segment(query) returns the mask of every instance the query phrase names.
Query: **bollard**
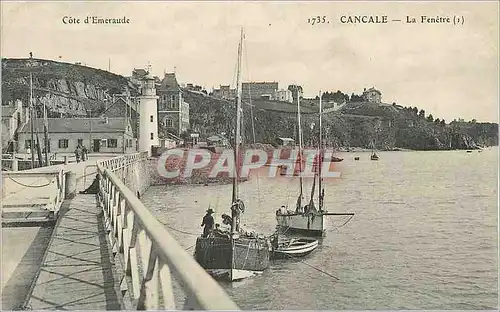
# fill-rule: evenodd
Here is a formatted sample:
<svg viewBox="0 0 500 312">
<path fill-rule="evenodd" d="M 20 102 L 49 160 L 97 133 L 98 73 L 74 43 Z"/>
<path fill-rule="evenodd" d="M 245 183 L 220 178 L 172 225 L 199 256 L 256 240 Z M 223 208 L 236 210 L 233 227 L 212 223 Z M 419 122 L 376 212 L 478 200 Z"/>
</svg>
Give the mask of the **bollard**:
<svg viewBox="0 0 500 312">
<path fill-rule="evenodd" d="M 14 171 L 18 171 L 18 160 L 14 158 L 12 161 L 12 166 L 11 170 Z"/>
<path fill-rule="evenodd" d="M 69 162 L 68 156 L 64 156 L 64 163 L 66 166 Z"/>
<path fill-rule="evenodd" d="M 69 171 L 65 173 L 65 199 L 70 199 L 74 197 L 76 195 L 77 181 L 76 177 L 77 177 L 76 173 L 72 171 Z"/>
</svg>

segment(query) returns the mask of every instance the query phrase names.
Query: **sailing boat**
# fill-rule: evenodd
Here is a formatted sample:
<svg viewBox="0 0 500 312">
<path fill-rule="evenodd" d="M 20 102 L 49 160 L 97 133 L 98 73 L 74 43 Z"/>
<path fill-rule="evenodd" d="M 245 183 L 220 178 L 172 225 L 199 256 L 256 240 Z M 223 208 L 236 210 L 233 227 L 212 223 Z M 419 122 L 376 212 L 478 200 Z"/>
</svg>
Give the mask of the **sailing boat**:
<svg viewBox="0 0 500 312">
<path fill-rule="evenodd" d="M 198 237 L 196 241 L 195 252 L 195 259 L 208 273 L 215 277 L 233 281 L 239 280 L 257 274 L 262 273 L 269 265 L 269 259 L 271 246 L 268 238 L 251 233 L 247 233 L 240 228 L 240 215 L 245 211 L 245 206 L 238 193 L 239 175 L 239 153 L 241 141 L 241 100 L 242 94 L 241 67 L 243 36 L 243 30 L 242 28 L 238 52 L 237 79 L 236 118 L 234 152 L 235 166 L 234 171 L 231 212 L 231 216 L 224 214 L 222 215 L 224 224 L 230 224 L 230 231 L 224 231 L 217 229 L 213 231 L 206 237 Z"/>
<path fill-rule="evenodd" d="M 372 149 L 371 160 L 379 160 L 379 156 L 376 154 L 375 149 L 375 145 L 373 141 L 371 143 Z"/>
<path fill-rule="evenodd" d="M 342 162 L 343 160 L 343 158 L 337 157 L 333 155 L 332 154 L 331 161 L 334 162 Z M 339 147 L 338 141 L 339 140 L 335 139 L 334 149 L 335 151 L 338 150 L 338 145 Z"/>
<path fill-rule="evenodd" d="M 326 232 L 326 216 L 341 215 L 346 215 L 353 216 L 355 213 L 330 213 L 323 209 L 325 192 L 322 186 L 321 169 L 324 158 L 322 140 L 322 102 L 320 93 L 319 118 L 319 157 L 318 170 L 315 170 L 315 174 L 309 203 L 303 207 L 302 204 L 303 194 L 302 175 L 299 175 L 300 191 L 297 201 L 295 211 L 290 211 L 285 208 L 276 211 L 277 227 L 279 231 L 289 233 L 301 233 L 310 236 L 325 236 Z M 297 116 L 299 127 L 299 155 L 301 155 L 302 147 L 300 113 L 300 102 L 298 102 L 298 112 Z M 319 206 L 317 209 L 313 200 L 316 182 L 316 178 L 318 178 L 319 187 L 318 194 L 318 202 Z"/>
</svg>

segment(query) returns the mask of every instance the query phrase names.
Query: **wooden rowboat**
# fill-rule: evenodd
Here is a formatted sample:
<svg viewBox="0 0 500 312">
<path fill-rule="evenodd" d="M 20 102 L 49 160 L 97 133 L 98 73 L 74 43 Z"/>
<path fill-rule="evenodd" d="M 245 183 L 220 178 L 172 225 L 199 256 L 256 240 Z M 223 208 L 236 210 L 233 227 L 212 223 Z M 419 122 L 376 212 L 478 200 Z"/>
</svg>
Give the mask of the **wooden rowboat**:
<svg viewBox="0 0 500 312">
<path fill-rule="evenodd" d="M 319 245 L 318 240 L 313 239 L 309 238 L 291 238 L 283 240 L 280 240 L 276 237 L 272 245 L 271 259 L 285 259 L 301 257 L 305 256 L 309 254 L 316 249 Z"/>
</svg>

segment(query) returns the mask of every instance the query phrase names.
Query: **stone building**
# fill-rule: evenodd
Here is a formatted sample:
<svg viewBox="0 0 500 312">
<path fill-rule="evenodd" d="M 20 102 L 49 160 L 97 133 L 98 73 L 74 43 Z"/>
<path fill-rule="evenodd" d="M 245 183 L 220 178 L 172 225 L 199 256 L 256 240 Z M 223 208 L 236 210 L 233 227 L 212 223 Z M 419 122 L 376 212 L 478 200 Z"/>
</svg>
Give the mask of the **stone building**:
<svg viewBox="0 0 500 312">
<path fill-rule="evenodd" d="M 190 126 L 189 119 L 189 104 L 183 100 L 183 92 L 178 83 L 176 78 L 175 73 L 165 73 L 163 78 L 156 87 L 157 93 L 159 97 L 158 104 L 158 119 L 163 124 L 167 131 L 180 137 L 183 132 L 188 130 Z"/>
<path fill-rule="evenodd" d="M 104 153 L 127 153 L 136 151 L 136 139 L 133 134 L 132 127 L 130 119 L 122 117 L 114 118 L 101 117 L 97 118 L 48 118 L 48 126 L 49 148 L 49 153 L 73 153 L 78 143 L 82 143 L 87 148 L 89 153 L 95 152 Z M 19 144 L 18 148 L 20 153 L 26 153 L 33 145 L 31 141 L 31 130 L 30 123 L 26 123 L 19 132 Z M 37 118 L 34 122 L 34 128 L 38 135 L 41 146 L 45 146 L 43 120 L 42 118 Z"/>
<path fill-rule="evenodd" d="M 274 100 L 275 95 L 278 90 L 278 82 L 246 82 L 242 84 L 242 100 L 255 99 L 263 99 Z"/>
<path fill-rule="evenodd" d="M 242 99 L 247 100 L 251 99 L 254 100 L 259 99 L 263 99 L 275 101 L 293 102 L 293 98 L 291 90 L 278 89 L 278 82 L 246 82 L 242 84 Z M 213 89 L 212 96 L 223 99 L 231 100 L 236 98 L 237 93 L 236 89 L 231 89 L 229 85 L 220 85 L 220 89 Z"/>
<path fill-rule="evenodd" d="M 290 90 L 286 90 L 282 89 L 281 90 L 277 90 L 274 95 L 273 100 L 285 102 L 293 103 L 293 98 L 292 93 Z"/>
<path fill-rule="evenodd" d="M 374 103 L 381 103 L 381 96 L 382 96 L 381 92 L 373 87 L 372 87 L 368 89 L 365 88 L 362 95 L 363 99 L 366 101 Z"/>
<path fill-rule="evenodd" d="M 213 96 L 218 98 L 230 100 L 233 99 L 235 99 L 237 94 L 236 89 L 231 89 L 229 85 L 220 85 L 220 88 L 218 89 L 214 89 L 212 93 Z"/>
</svg>

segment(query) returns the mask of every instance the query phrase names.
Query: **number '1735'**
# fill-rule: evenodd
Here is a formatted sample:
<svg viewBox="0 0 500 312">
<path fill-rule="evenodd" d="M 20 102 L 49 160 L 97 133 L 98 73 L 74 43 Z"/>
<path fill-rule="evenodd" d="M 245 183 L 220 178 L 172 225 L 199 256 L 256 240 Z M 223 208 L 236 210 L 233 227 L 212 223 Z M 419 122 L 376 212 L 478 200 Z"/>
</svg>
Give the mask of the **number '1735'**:
<svg viewBox="0 0 500 312">
<path fill-rule="evenodd" d="M 326 16 L 318 16 L 314 17 L 308 18 L 308 24 L 314 25 L 316 24 L 329 23 Z"/>
</svg>

